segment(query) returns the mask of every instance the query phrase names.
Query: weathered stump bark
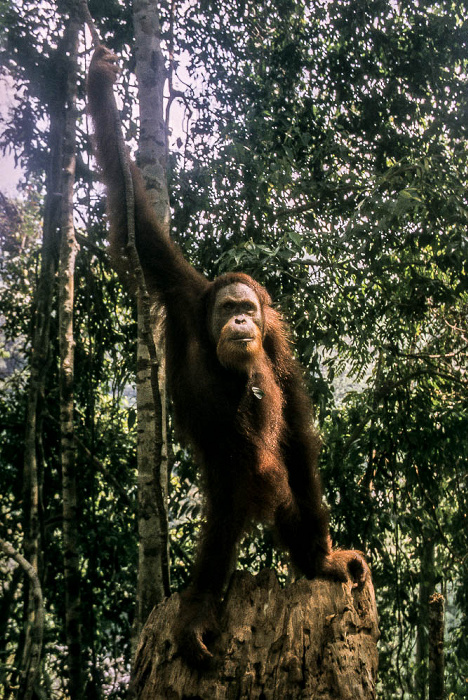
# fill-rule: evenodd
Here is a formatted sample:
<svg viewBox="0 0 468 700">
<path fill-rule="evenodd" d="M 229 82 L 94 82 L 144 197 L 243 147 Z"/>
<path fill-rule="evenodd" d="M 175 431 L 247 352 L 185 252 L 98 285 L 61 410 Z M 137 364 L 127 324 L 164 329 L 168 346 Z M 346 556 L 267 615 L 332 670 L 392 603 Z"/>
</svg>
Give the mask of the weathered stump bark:
<svg viewBox="0 0 468 700">
<path fill-rule="evenodd" d="M 143 630 L 137 652 L 132 687 L 132 696 L 140 700 L 270 700 L 278 699 L 369 700 L 374 699 L 378 658 L 376 644 L 379 635 L 378 620 L 373 587 L 370 580 L 361 591 L 342 584 L 318 580 L 301 580 L 284 589 L 280 587 L 274 572 L 267 570 L 255 577 L 245 572 L 236 572 L 231 581 L 221 616 L 221 635 L 212 649 L 217 663 L 212 670 L 199 672 L 188 667 L 177 653 L 172 632 L 179 607 L 179 596 L 175 594 L 153 610 Z"/>
</svg>

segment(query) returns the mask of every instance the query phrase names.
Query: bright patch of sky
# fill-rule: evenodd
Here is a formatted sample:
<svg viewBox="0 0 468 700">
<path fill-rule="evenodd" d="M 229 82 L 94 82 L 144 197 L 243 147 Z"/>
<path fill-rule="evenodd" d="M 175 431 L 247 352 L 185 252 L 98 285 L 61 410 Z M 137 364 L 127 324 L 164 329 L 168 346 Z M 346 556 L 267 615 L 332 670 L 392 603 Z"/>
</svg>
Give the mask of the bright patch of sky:
<svg viewBox="0 0 468 700">
<path fill-rule="evenodd" d="M 9 196 L 14 196 L 16 193 L 16 188 L 22 174 L 21 169 L 16 167 L 13 155 L 8 153 L 4 155 L 0 151 L 0 191 Z M 0 118 L 6 118 L 10 109 L 12 108 L 14 101 L 14 93 L 12 84 L 7 76 L 0 76 Z"/>
</svg>

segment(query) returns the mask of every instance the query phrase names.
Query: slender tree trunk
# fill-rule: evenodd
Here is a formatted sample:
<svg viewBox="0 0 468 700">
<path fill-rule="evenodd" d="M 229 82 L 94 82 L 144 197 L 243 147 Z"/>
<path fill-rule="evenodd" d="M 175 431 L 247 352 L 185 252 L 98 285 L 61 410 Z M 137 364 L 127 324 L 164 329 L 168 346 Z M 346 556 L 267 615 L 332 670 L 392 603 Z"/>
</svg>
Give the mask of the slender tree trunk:
<svg viewBox="0 0 468 700">
<path fill-rule="evenodd" d="M 25 424 L 23 475 L 24 557 L 36 572 L 40 581 L 42 572 L 41 555 L 40 521 L 42 517 L 41 502 L 41 472 L 39 468 L 42 437 L 43 405 L 50 362 L 50 339 L 52 311 L 53 307 L 58 255 L 58 234 L 60 222 L 63 113 L 62 96 L 56 94 L 49 102 L 48 107 L 50 120 L 49 140 L 49 165 L 46 177 L 46 194 L 44 210 L 42 246 L 41 251 L 41 266 L 35 295 L 30 358 L 30 374 Z M 25 631 L 20 642 L 16 658 L 22 659 L 18 674 L 23 678 L 28 676 L 31 660 L 27 657 L 28 640 L 33 623 L 35 605 L 28 578 L 24 585 L 25 599 Z M 51 61 L 51 72 L 55 68 Z"/>
<path fill-rule="evenodd" d="M 137 379 L 138 437 L 139 537 L 139 561 L 136 615 L 134 629 L 134 648 L 138 640 L 141 630 L 150 612 L 169 592 L 169 567 L 167 509 L 167 440 L 165 407 L 166 401 L 163 343 L 161 329 L 161 310 L 153 311 L 144 290 L 140 290 L 138 301 L 138 374 Z M 165 77 L 164 61 L 161 50 L 158 3 L 145 0 L 136 0 L 133 4 L 135 36 L 136 70 L 139 87 L 140 124 L 139 161 L 151 199 L 162 224 L 169 234 L 169 203 L 166 170 L 166 131 L 163 116 L 163 89 Z"/>
<path fill-rule="evenodd" d="M 170 224 L 170 212 L 167 179 L 167 129 L 164 117 L 164 101 L 163 94 L 165 81 L 167 77 L 164 57 L 161 49 L 159 15 L 159 3 L 154 0 L 134 0 L 133 7 L 135 37 L 136 73 L 139 89 L 140 127 L 138 161 L 145 178 L 146 185 L 155 210 L 165 231 L 169 236 Z"/>
<path fill-rule="evenodd" d="M 26 661 L 23 665 L 17 696 L 19 700 L 31 700 L 39 673 L 44 626 L 44 613 L 42 591 L 36 569 L 7 542 L 0 538 L 0 551 L 17 562 L 23 570 L 30 582 L 29 586 L 32 604 L 31 623 L 24 648 L 24 656 Z"/>
<path fill-rule="evenodd" d="M 444 674 L 445 670 L 444 647 L 444 631 L 445 627 L 444 618 L 444 610 L 445 604 L 444 597 L 440 594 L 435 593 L 431 597 L 429 603 L 429 700 L 443 700 L 444 696 Z"/>
<path fill-rule="evenodd" d="M 74 348 L 75 344 L 73 332 L 74 284 L 75 259 L 78 247 L 76 242 L 73 219 L 73 196 L 75 177 L 76 149 L 76 120 L 77 56 L 81 24 L 76 16 L 71 15 L 64 37 L 63 69 L 65 77 L 65 110 L 63 140 L 61 234 L 59 273 L 59 292 L 60 404 L 61 450 L 63 505 L 63 543 L 65 590 L 65 624 L 68 658 L 68 687 L 71 700 L 80 700 L 84 697 L 80 607 L 80 576 L 78 551 L 76 475 L 75 470 L 75 453 L 73 412 L 74 408 Z"/>
<path fill-rule="evenodd" d="M 419 590 L 419 608 L 417 629 L 416 652 L 416 660 L 415 689 L 418 700 L 426 700 L 427 694 L 428 658 L 429 651 L 428 634 L 429 610 L 429 600 L 434 591 L 435 586 L 434 567 L 434 542 L 429 537 L 425 537 L 421 547 L 420 560 L 421 564 Z"/>
</svg>

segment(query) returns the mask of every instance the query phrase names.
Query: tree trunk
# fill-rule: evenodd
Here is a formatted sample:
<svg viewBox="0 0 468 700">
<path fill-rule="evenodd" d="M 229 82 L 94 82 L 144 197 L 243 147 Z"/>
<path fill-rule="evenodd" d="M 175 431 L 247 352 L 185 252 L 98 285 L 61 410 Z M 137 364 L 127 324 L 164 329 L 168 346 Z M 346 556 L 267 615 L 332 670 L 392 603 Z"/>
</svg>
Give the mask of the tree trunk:
<svg viewBox="0 0 468 700">
<path fill-rule="evenodd" d="M 169 594 L 169 569 L 167 507 L 167 465 L 166 402 L 163 342 L 159 323 L 155 317 L 144 290 L 139 290 L 138 309 L 138 365 L 137 388 L 138 432 L 139 563 L 137 593 L 137 607 L 133 632 L 135 647 L 144 624 L 153 607 Z M 166 132 L 163 115 L 163 90 L 165 78 L 164 60 L 161 51 L 158 3 L 145 0 L 134 0 L 133 7 L 135 37 L 136 71 L 139 88 L 140 130 L 138 159 L 149 195 L 162 225 L 169 236 L 169 201 L 166 170 L 167 148 Z M 156 311 L 156 317 L 160 317 L 161 311 Z"/>
<path fill-rule="evenodd" d="M 65 112 L 64 117 L 61 192 L 61 237 L 59 271 L 59 331 L 60 369 L 59 373 L 62 483 L 63 501 L 63 542 L 65 597 L 65 627 L 67 648 L 68 690 L 72 700 L 82 700 L 84 692 L 84 679 L 82 655 L 80 597 L 80 574 L 78 548 L 77 488 L 76 483 L 74 429 L 74 342 L 73 325 L 75 260 L 78 247 L 75 236 L 73 217 L 73 197 L 75 178 L 76 150 L 76 121 L 77 57 L 81 22 L 72 13 L 64 34 L 63 51 L 64 98 Z"/>
<path fill-rule="evenodd" d="M 31 623 L 29 627 L 23 652 L 25 660 L 22 667 L 17 697 L 23 700 L 31 700 L 39 674 L 45 616 L 44 612 L 42 590 L 36 569 L 7 542 L 0 538 L 0 551 L 17 562 L 30 581 L 31 615 Z"/>
<path fill-rule="evenodd" d="M 135 67 L 139 90 L 140 129 L 139 140 L 138 163 L 144 177 L 147 190 L 162 227 L 169 237 L 170 219 L 169 197 L 167 181 L 167 129 L 164 117 L 164 100 L 163 93 L 166 76 L 165 60 L 162 53 L 159 18 L 159 3 L 154 0 L 134 0 L 133 9 L 136 63 Z"/>
<path fill-rule="evenodd" d="M 174 624 L 179 608 L 179 596 L 175 594 L 154 609 L 143 631 L 136 657 L 131 697 L 140 700 L 160 700 L 190 698 L 205 700 L 272 700 L 277 699 L 370 700 L 376 697 L 375 689 L 378 660 L 376 643 L 379 636 L 377 612 L 373 587 L 370 580 L 361 591 L 342 584 L 319 580 L 301 580 L 284 589 L 280 588 L 274 571 L 266 570 L 255 577 L 245 572 L 236 572 L 233 577 L 220 615 L 221 634 L 214 645 L 210 645 L 215 661 L 213 669 L 201 673 L 188 667 L 177 653 L 173 637 Z"/>
<path fill-rule="evenodd" d="M 39 459 L 43 419 L 43 406 L 50 363 L 50 330 L 55 289 L 55 280 L 58 256 L 58 232 L 60 227 L 61 205 L 61 183 L 64 95 L 57 89 L 47 104 L 50 122 L 48 139 L 49 151 L 43 224 L 40 273 L 35 293 L 30 356 L 29 360 L 30 372 L 25 424 L 23 474 L 24 557 L 42 579 L 40 522 L 42 517 L 41 502 L 42 479 Z M 29 666 L 31 661 L 27 656 L 28 640 L 33 624 L 35 605 L 28 578 L 24 585 L 25 605 L 25 631 L 19 643 L 16 658 L 23 660 L 18 662 L 18 671 L 21 678 L 29 677 Z M 51 59 L 51 73 L 55 72 L 55 62 Z M 19 697 L 24 694 L 24 688 L 20 682 Z M 59 46 L 55 59 L 60 50 Z"/>
<path fill-rule="evenodd" d="M 428 634 L 429 600 L 434 591 L 435 585 L 434 560 L 435 554 L 435 549 L 434 542 L 429 535 L 425 534 L 420 550 L 420 557 L 421 565 L 419 589 L 419 605 L 416 644 L 415 692 L 418 700 L 426 700 L 427 696 L 428 646 Z"/>
<path fill-rule="evenodd" d="M 444 672 L 445 668 L 444 655 L 444 597 L 440 594 L 434 593 L 429 600 L 429 700 L 443 700 L 444 696 Z"/>
</svg>

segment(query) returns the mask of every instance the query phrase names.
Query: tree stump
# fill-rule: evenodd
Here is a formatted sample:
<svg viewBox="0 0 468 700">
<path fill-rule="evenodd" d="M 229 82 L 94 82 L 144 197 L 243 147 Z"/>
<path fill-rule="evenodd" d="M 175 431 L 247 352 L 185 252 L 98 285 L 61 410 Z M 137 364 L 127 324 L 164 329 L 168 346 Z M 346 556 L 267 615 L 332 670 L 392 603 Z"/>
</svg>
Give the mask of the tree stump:
<svg viewBox="0 0 468 700">
<path fill-rule="evenodd" d="M 349 585 L 321 580 L 300 580 L 282 590 L 273 571 L 267 569 L 255 577 L 246 572 L 237 572 L 233 575 L 220 618 L 222 632 L 211 649 L 215 657 L 214 669 L 199 672 L 187 666 L 176 650 L 172 632 L 179 607 L 179 597 L 176 593 L 153 610 L 143 630 L 137 651 L 131 693 L 131 697 L 141 700 L 270 700 L 278 699 L 374 700 L 378 658 L 376 643 L 379 636 L 374 590 L 370 579 L 362 590 L 352 589 Z"/>
</svg>

